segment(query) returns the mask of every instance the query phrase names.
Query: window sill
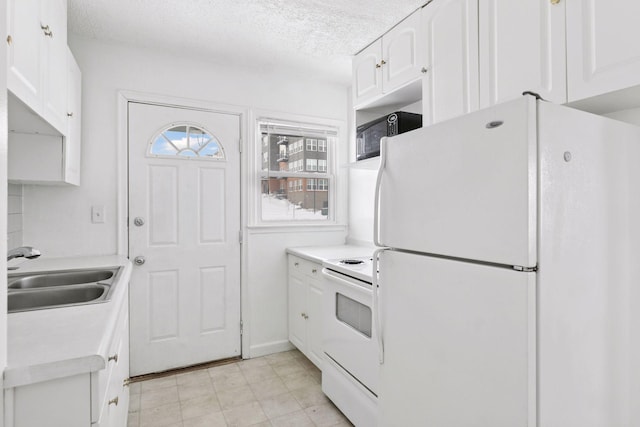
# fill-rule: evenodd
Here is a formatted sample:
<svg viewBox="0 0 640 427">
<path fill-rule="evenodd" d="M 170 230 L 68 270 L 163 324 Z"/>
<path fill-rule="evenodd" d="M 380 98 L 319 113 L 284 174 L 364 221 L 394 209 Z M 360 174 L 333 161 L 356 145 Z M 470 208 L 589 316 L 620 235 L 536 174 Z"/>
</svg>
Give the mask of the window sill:
<svg viewBox="0 0 640 427">
<path fill-rule="evenodd" d="M 263 224 L 247 226 L 247 230 L 251 234 L 286 233 L 295 232 L 295 233 L 304 232 L 319 232 L 336 231 L 338 232 L 347 230 L 347 224 L 338 224 L 334 223 L 330 224 L 316 224 L 310 223 L 294 224 L 290 223 L 282 224 Z"/>
</svg>

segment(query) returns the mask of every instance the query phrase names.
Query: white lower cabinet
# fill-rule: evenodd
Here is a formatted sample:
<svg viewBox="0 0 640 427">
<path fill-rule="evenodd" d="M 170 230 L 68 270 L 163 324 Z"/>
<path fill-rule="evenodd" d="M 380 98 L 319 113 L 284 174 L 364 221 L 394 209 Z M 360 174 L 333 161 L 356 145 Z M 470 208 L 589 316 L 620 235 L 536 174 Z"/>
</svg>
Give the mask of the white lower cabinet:
<svg viewBox="0 0 640 427">
<path fill-rule="evenodd" d="M 322 297 L 321 265 L 290 254 L 288 259 L 289 331 L 289 340 L 310 360 L 320 369 L 322 369 Z"/>
<path fill-rule="evenodd" d="M 128 303 L 124 303 L 121 309 L 115 329 L 109 345 L 107 366 L 100 371 L 60 378 L 13 388 L 5 390 L 5 427 L 39 427 L 43 426 L 86 427 L 125 427 L 127 423 L 129 396 L 128 384 L 129 368 Z"/>
</svg>

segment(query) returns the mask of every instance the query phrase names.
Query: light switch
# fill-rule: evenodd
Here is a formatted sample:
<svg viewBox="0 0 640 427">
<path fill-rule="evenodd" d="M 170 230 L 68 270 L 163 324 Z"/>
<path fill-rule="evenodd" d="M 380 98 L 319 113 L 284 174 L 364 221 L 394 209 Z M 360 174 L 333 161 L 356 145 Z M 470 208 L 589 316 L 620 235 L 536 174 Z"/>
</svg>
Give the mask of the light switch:
<svg viewBox="0 0 640 427">
<path fill-rule="evenodd" d="M 92 223 L 104 223 L 104 206 L 102 205 L 96 205 L 91 208 Z"/>
</svg>

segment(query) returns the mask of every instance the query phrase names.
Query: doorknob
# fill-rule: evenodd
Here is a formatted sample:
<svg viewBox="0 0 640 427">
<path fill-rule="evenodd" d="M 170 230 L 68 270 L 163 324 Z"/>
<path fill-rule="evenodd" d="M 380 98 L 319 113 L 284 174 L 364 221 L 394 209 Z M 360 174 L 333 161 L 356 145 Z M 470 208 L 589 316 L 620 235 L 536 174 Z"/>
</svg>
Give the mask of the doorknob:
<svg viewBox="0 0 640 427">
<path fill-rule="evenodd" d="M 136 217 L 134 220 L 134 225 L 138 226 L 139 227 L 145 224 L 143 217 Z"/>
<path fill-rule="evenodd" d="M 138 256 L 134 258 L 134 263 L 139 266 L 143 265 L 145 262 L 146 261 L 144 257 L 142 256 Z"/>
</svg>

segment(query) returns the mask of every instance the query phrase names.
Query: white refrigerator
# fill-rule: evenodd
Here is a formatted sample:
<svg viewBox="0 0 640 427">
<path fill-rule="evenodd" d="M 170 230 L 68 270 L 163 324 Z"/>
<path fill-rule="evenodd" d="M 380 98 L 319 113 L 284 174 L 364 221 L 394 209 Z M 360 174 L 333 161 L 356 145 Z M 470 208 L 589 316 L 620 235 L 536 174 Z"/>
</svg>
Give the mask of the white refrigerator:
<svg viewBox="0 0 640 427">
<path fill-rule="evenodd" d="M 544 427 L 640 427 L 640 128 L 628 124 L 524 96 L 518 100 L 384 140 L 376 190 L 375 240 L 380 249 L 374 315 L 379 335 L 380 377 L 379 396 L 380 426 L 489 427 L 539 426 Z"/>
</svg>

